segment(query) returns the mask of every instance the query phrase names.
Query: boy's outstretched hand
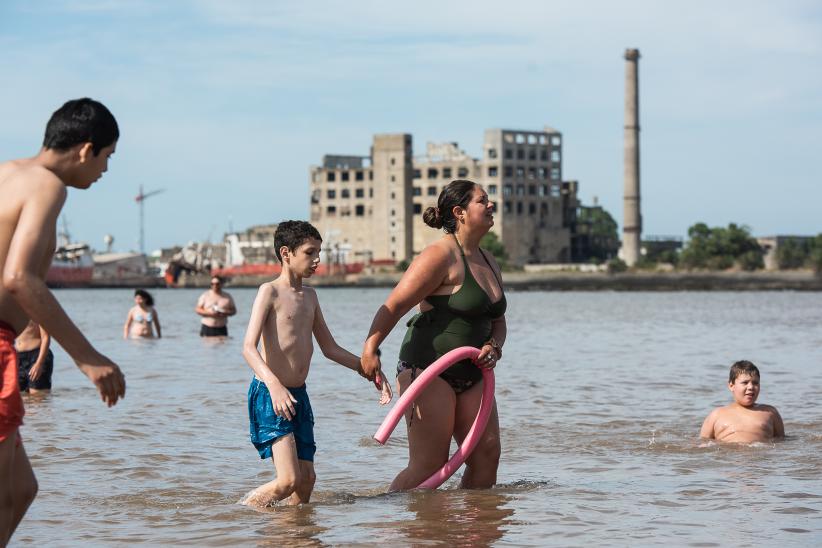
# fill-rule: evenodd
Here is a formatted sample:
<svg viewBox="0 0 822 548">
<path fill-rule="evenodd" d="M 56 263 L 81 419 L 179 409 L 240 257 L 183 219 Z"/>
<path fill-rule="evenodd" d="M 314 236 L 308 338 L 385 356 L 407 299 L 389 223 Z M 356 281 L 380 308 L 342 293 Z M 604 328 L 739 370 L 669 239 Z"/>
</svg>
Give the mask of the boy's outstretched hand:
<svg viewBox="0 0 822 548">
<path fill-rule="evenodd" d="M 380 405 L 387 405 L 392 399 L 393 395 L 389 380 L 383 375 L 381 370 L 377 370 L 374 381 L 373 382 L 375 386 L 381 393 L 380 399 L 379 401 Z"/>
<path fill-rule="evenodd" d="M 104 356 L 100 355 L 98 359 L 93 363 L 77 363 L 78 367 L 94 384 L 97 388 L 103 401 L 110 407 L 116 404 L 119 399 L 124 397 L 126 389 L 125 379 L 119 367 L 113 362 Z"/>
</svg>

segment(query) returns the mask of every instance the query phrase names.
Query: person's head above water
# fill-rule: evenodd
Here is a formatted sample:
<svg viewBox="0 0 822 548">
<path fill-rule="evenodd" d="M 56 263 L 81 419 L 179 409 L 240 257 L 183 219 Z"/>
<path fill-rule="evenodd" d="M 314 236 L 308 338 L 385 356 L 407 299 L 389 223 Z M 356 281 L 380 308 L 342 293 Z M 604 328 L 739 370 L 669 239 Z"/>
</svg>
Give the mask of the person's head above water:
<svg viewBox="0 0 822 548">
<path fill-rule="evenodd" d="M 98 155 L 102 149 L 114 144 L 119 138 L 119 127 L 113 115 L 102 103 L 88 98 L 83 98 L 68 101 L 53 113 L 47 124 L 43 144 L 43 148 L 59 151 L 66 151 L 77 145 L 91 142 L 93 154 Z"/>
<path fill-rule="evenodd" d="M 759 379 L 761 375 L 757 367 L 752 362 L 745 360 L 741 360 L 736 362 L 731 366 L 729 374 L 729 384 L 733 384 L 737 378 L 742 374 L 746 374 Z"/>
<path fill-rule="evenodd" d="M 138 289 L 134 291 L 135 301 L 139 297 L 142 301 L 145 306 L 150 307 L 154 305 L 154 301 L 152 295 L 147 291 L 142 289 Z"/>
<path fill-rule="evenodd" d="M 293 253 L 299 247 L 307 241 L 313 239 L 322 242 L 320 234 L 314 226 L 305 221 L 300 221 L 290 220 L 279 223 L 275 232 L 274 238 L 275 252 L 277 259 L 282 263 L 283 259 L 282 254 L 284 248 Z"/>
<path fill-rule="evenodd" d="M 745 360 L 734 362 L 730 369 L 728 387 L 731 392 L 735 402 L 744 407 L 752 407 L 756 402 L 760 392 L 760 374 L 758 369 L 752 362 Z"/>
<path fill-rule="evenodd" d="M 458 227 L 458 216 L 463 211 L 467 210 L 473 199 L 477 198 L 476 191 L 480 191 L 487 203 L 487 197 L 479 184 L 472 181 L 463 179 L 458 179 L 452 181 L 442 189 L 438 199 L 437 207 L 428 207 L 423 214 L 423 220 L 427 225 L 438 229 L 442 228 L 447 233 L 452 234 L 456 232 Z"/>
</svg>

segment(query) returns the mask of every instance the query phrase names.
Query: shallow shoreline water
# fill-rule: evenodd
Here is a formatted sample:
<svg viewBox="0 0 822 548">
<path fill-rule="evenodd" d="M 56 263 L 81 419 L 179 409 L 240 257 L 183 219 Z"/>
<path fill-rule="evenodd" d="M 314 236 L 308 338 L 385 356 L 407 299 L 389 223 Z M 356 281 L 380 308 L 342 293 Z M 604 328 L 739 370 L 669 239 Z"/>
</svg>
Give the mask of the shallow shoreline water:
<svg viewBox="0 0 822 548">
<path fill-rule="evenodd" d="M 388 409 L 378 406 L 378 392 L 350 371 L 328 362 L 316 349 L 308 384 L 316 419 L 318 479 L 312 505 L 259 512 L 235 503 L 248 491 L 273 477 L 273 465 L 260 459 L 249 442 L 245 396 L 251 374 L 239 351 L 255 290 L 232 288 L 240 313 L 229 323 L 230 338 L 223 342 L 200 340 L 194 306 L 199 290 L 154 290 L 165 337 L 161 340 L 123 341 L 120 336 L 132 294 L 131 290 L 57 290 L 58 298 L 93 342 L 122 366 L 129 382 L 126 400 L 108 410 L 60 348 L 55 348 L 54 393 L 44 398 L 26 397 L 27 417 L 22 433 L 40 483 L 40 493 L 10 545 L 37 543 L 64 546 L 175 545 L 236 546 L 438 545 L 505 546 L 648 545 L 705 546 L 819 546 L 822 535 L 822 294 L 799 292 L 509 292 L 508 333 L 505 356 L 496 371 L 503 449 L 497 488 L 477 491 L 456 490 L 460 471 L 438 492 L 384 493 L 391 479 L 406 463 L 405 433 L 401 424 L 383 448 L 370 439 Z M 776 405 L 783 416 L 788 436 L 785 441 L 741 446 L 700 444 L 696 433 L 710 409 L 728 402 L 727 367 L 736 359 L 750 359 L 763 370 L 761 402 Z M 317 290 L 330 329 L 342 346 L 358 353 L 372 316 L 389 290 L 356 288 Z M 386 371 L 393 365 L 403 333 L 400 325 L 382 347 Z"/>
</svg>

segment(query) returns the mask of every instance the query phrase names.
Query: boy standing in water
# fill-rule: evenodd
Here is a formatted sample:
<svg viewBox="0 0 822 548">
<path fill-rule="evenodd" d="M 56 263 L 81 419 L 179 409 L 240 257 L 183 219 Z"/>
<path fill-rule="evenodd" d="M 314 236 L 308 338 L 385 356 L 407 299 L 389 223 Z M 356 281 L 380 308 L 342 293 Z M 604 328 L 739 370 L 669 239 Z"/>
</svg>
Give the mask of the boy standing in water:
<svg viewBox="0 0 822 548">
<path fill-rule="evenodd" d="M 276 479 L 259 487 L 247 495 L 242 503 L 262 507 L 284 499 L 290 504 L 309 503 L 315 480 L 313 462 L 316 449 L 313 432 L 314 419 L 305 384 L 313 351 L 312 333 L 325 357 L 362 374 L 360 359 L 337 344 L 325 323 L 315 290 L 303 286 L 303 279 L 313 275 L 319 264 L 321 237 L 315 227 L 305 221 L 286 221 L 279 224 L 275 233 L 275 252 L 282 265 L 282 272 L 278 278 L 261 286 L 255 299 L 243 345 L 243 356 L 255 373 L 248 392 L 248 403 L 251 440 L 262 459 L 272 457 L 276 471 Z M 392 395 L 389 382 L 382 382 L 380 404 L 388 403 Z M 262 336 L 262 355 L 257 348 Z"/>
<path fill-rule="evenodd" d="M 57 218 L 66 198 L 68 187 L 87 189 L 106 172 L 109 157 L 114 153 L 119 132 L 116 120 L 105 106 L 90 99 L 78 99 L 66 103 L 53 114 L 47 125 L 43 147 L 35 157 L 0 163 L 0 265 L 2 271 L 0 290 L 0 546 L 5 546 L 37 493 L 37 483 L 18 432 L 24 413 L 18 384 L 17 355 L 14 346 L 15 335 L 25 330 L 31 318 L 53 336 L 75 361 L 80 370 L 96 385 L 104 402 L 111 407 L 125 394 L 125 380 L 118 366 L 94 348 L 66 314 L 44 282 L 55 248 Z"/>
<path fill-rule="evenodd" d="M 733 403 L 713 410 L 704 421 L 700 433 L 700 438 L 713 439 L 720 441 L 742 443 L 760 442 L 784 437 L 784 427 L 782 419 L 775 407 L 756 403 L 760 390 L 760 374 L 758 369 L 753 363 L 743 360 L 731 365 L 728 385 L 733 397 Z"/>
</svg>

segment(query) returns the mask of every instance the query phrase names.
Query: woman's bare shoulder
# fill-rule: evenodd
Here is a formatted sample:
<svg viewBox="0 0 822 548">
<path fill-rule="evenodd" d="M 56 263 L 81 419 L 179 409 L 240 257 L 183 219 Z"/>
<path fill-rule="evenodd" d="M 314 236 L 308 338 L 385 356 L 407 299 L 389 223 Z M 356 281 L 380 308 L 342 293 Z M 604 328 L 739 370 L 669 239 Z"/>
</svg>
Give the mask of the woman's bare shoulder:
<svg viewBox="0 0 822 548">
<path fill-rule="evenodd" d="M 437 264 L 448 264 L 454 261 L 455 255 L 455 245 L 445 238 L 441 238 L 425 247 L 415 260 L 419 260 L 426 263 Z"/>
</svg>

